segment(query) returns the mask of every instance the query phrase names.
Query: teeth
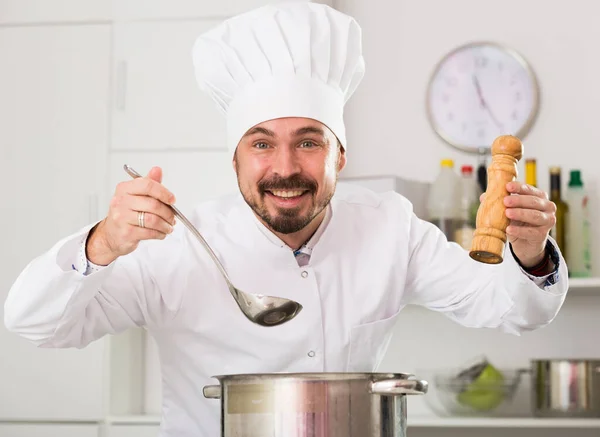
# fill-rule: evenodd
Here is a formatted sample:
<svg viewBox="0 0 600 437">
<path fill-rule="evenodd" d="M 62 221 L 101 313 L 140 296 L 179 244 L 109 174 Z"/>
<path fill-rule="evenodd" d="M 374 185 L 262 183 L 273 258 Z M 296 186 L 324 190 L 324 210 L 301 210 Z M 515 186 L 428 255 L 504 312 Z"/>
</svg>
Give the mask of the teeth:
<svg viewBox="0 0 600 437">
<path fill-rule="evenodd" d="M 272 192 L 275 196 L 285 198 L 289 198 L 298 196 L 302 195 L 304 191 L 299 190 L 291 191 L 285 191 L 280 190 L 276 191 L 272 191 Z"/>
</svg>

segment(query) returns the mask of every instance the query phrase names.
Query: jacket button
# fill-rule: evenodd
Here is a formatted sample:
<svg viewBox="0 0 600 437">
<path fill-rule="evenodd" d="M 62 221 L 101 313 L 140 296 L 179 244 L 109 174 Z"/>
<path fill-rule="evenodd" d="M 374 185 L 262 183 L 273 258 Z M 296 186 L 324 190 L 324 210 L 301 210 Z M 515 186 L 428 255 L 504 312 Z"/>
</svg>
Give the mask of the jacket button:
<svg viewBox="0 0 600 437">
<path fill-rule="evenodd" d="M 304 279 L 305 278 L 308 276 L 308 272 L 306 271 L 302 271 L 301 275 Z"/>
<path fill-rule="evenodd" d="M 315 356 L 315 352 L 313 351 L 309 351 L 307 355 L 310 357 L 314 357 Z"/>
</svg>

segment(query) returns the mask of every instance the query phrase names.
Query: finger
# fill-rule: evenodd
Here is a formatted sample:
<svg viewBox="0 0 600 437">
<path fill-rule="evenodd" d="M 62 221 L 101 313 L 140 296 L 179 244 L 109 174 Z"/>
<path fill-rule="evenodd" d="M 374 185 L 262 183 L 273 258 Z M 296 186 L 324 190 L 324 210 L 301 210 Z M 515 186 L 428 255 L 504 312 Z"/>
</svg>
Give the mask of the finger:
<svg viewBox="0 0 600 437">
<path fill-rule="evenodd" d="M 143 218 L 143 229 L 149 229 L 157 231 L 164 234 L 170 234 L 173 230 L 173 226 L 165 221 L 162 217 L 154 214 L 145 212 Z M 134 226 L 141 227 L 139 221 L 139 212 L 130 210 L 127 214 L 127 224 Z"/>
<path fill-rule="evenodd" d="M 551 215 L 545 212 L 533 209 L 517 208 L 506 209 L 506 215 L 509 219 L 521 222 L 528 225 L 537 226 L 543 226 L 550 227 L 552 222 Z"/>
<path fill-rule="evenodd" d="M 136 221 L 136 225 L 129 225 L 126 229 L 126 237 L 129 241 L 133 241 L 138 242 L 144 240 L 161 240 L 166 239 L 167 233 L 161 232 L 155 229 L 151 228 L 142 228 L 138 226 Z"/>
<path fill-rule="evenodd" d="M 162 183 L 162 169 L 159 167 L 152 167 L 150 171 L 149 172 L 147 177 L 157 182 Z"/>
<path fill-rule="evenodd" d="M 175 218 L 173 210 L 162 202 L 152 197 L 137 195 L 135 196 L 127 196 L 126 202 L 127 208 L 136 211 L 143 211 L 154 214 L 162 218 L 167 223 L 175 226 Z"/>
<path fill-rule="evenodd" d="M 552 202 L 543 198 L 538 197 L 530 195 L 509 195 L 504 198 L 504 205 L 509 208 L 518 208 L 531 209 L 535 210 L 548 212 L 552 213 L 556 211 L 556 205 Z"/>
<path fill-rule="evenodd" d="M 506 228 L 506 233 L 508 237 L 532 241 L 543 241 L 547 237 L 548 231 L 546 227 L 533 226 L 521 225 L 516 225 L 512 223 Z"/>
<path fill-rule="evenodd" d="M 529 195 L 537 197 L 544 199 L 548 199 L 548 196 L 546 192 L 527 184 L 521 183 L 517 181 L 511 181 L 506 184 L 506 188 L 509 193 L 516 194 Z"/>
<path fill-rule="evenodd" d="M 165 187 L 161 183 L 149 178 L 145 177 L 143 178 L 137 178 L 133 180 L 122 183 L 123 185 L 120 184 L 119 188 L 124 194 L 139 195 L 144 195 L 156 198 L 157 199 L 166 204 L 173 204 L 175 201 L 175 196 Z"/>
</svg>

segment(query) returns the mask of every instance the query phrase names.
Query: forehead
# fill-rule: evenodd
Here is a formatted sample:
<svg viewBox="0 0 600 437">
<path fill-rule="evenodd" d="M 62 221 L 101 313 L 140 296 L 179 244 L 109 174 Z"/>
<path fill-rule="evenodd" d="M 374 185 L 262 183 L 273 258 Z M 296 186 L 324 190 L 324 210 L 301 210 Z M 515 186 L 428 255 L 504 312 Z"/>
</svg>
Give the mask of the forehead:
<svg viewBox="0 0 600 437">
<path fill-rule="evenodd" d="M 325 137 L 333 136 L 333 133 L 322 123 L 313 119 L 297 117 L 287 117 L 266 121 L 261 123 L 248 130 L 245 136 L 260 135 L 267 135 L 281 138 L 298 136 L 299 135 L 313 134 Z"/>
</svg>

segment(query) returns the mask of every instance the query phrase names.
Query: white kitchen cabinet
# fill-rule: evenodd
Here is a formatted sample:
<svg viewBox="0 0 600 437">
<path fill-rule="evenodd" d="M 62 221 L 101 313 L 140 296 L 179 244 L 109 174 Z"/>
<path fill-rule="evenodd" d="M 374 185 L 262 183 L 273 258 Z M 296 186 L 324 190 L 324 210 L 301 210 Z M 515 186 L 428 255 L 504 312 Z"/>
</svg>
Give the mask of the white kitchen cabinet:
<svg viewBox="0 0 600 437">
<path fill-rule="evenodd" d="M 271 2 L 267 0 L 203 0 L 199 1 L 193 0 L 51 0 L 1 0 L 0 5 L 0 24 L 67 23 L 106 22 L 110 20 L 121 21 L 181 19 L 216 17 L 222 18 L 244 12 Z M 333 6 L 334 0 L 321 0 L 317 3 L 324 3 Z"/>
<path fill-rule="evenodd" d="M 0 224 L 3 234 L 0 255 L 0 301 L 4 303 L 9 288 L 29 261 L 50 248 L 56 241 L 76 231 L 97 218 L 97 202 L 102 199 L 106 164 L 110 53 L 110 28 L 104 24 L 83 26 L 11 27 L 0 29 L 0 97 L 0 184 L 4 196 Z M 99 341 L 82 350 L 57 350 L 37 348 L 16 335 L 0 328 L 0 419 L 40 419 L 45 420 L 94 419 L 102 417 L 104 341 Z M 23 290 L 23 299 L 27 299 L 27 290 Z"/>
<path fill-rule="evenodd" d="M 197 87 L 192 61 L 192 47 L 197 36 L 216 24 L 214 20 L 192 21 L 127 23 L 116 24 L 114 28 L 114 54 L 113 77 L 114 84 L 112 150 L 200 149 L 217 150 L 225 147 L 225 120 L 210 98 Z"/>
<path fill-rule="evenodd" d="M 105 437 L 158 437 L 160 429 L 159 425 L 139 424 L 124 424 L 122 425 L 111 425 L 109 428 L 108 435 Z"/>
<path fill-rule="evenodd" d="M 35 23 L 89 21 L 103 21 L 111 19 L 111 5 L 109 1 L 103 0 L 2 0 L 0 3 L 0 24 L 14 24 Z"/>
<path fill-rule="evenodd" d="M 191 17 L 199 18 L 206 17 L 222 17 L 237 14 L 271 2 L 273 2 L 268 0 L 227 0 L 213 1 L 181 0 L 113 0 L 114 18 L 119 20 L 157 19 Z"/>
<path fill-rule="evenodd" d="M 0 437 L 99 437 L 99 429 L 98 425 L 70 424 L 33 424 L 29 423 L 17 424 L 4 424 L 0 423 Z"/>
</svg>

